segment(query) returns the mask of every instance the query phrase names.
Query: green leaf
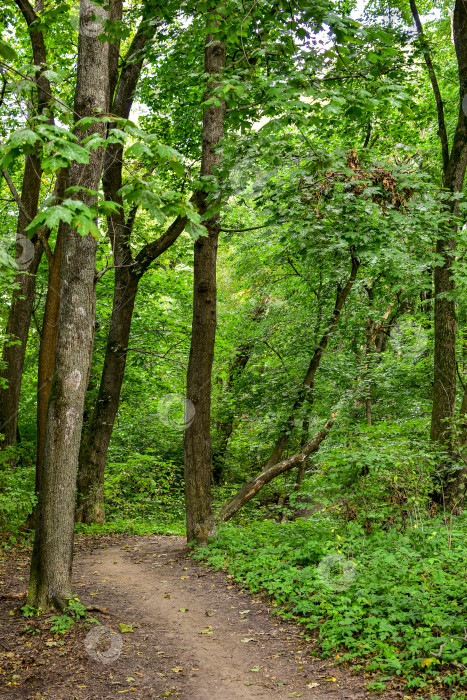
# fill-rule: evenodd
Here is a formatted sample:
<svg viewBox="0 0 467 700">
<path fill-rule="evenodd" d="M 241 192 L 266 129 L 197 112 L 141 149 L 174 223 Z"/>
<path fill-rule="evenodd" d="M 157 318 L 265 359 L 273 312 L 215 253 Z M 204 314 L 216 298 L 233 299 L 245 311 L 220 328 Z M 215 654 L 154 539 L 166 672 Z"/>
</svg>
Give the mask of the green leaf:
<svg viewBox="0 0 467 700">
<path fill-rule="evenodd" d="M 68 206 L 57 205 L 56 206 L 50 207 L 44 211 L 39 213 L 27 227 L 26 231 L 33 233 L 44 225 L 51 229 L 55 228 L 59 223 L 61 221 L 71 224 L 74 215 L 72 210 Z"/>
<path fill-rule="evenodd" d="M 128 625 L 124 623 L 119 623 L 120 630 L 122 634 L 127 633 L 132 633 L 134 632 L 133 627 L 132 625 Z"/>
<path fill-rule="evenodd" d="M 20 129 L 14 132 L 11 135 L 9 139 L 9 144 L 13 147 L 20 147 L 26 145 L 33 145 L 40 139 L 39 135 L 30 129 L 24 128 L 25 129 Z"/>
<path fill-rule="evenodd" d="M 6 42 L 0 38 L 0 57 L 1 57 L 8 61 L 12 61 L 16 59 L 17 55 L 16 51 Z"/>
</svg>

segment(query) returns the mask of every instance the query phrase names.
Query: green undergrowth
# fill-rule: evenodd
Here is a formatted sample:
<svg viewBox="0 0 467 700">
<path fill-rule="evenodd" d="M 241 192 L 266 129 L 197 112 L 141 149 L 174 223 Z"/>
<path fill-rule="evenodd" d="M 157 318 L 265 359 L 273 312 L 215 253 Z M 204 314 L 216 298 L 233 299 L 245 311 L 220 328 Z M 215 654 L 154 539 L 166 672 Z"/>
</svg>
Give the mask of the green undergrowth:
<svg viewBox="0 0 467 700">
<path fill-rule="evenodd" d="M 120 533 L 143 536 L 148 534 L 185 535 L 185 524 L 183 521 L 174 519 L 170 522 L 166 522 L 156 519 L 133 519 L 123 518 L 115 516 L 101 524 L 88 525 L 80 523 L 75 526 L 75 533 L 88 535 L 97 534 L 107 534 Z"/>
<path fill-rule="evenodd" d="M 215 568 L 227 570 L 250 591 L 267 593 L 272 597 L 277 613 L 286 618 L 303 623 L 315 639 L 317 653 L 374 673 L 374 680 L 369 687 L 383 692 L 387 681 L 395 675 L 403 680 L 408 690 L 435 697 L 437 690 L 451 688 L 452 698 L 466 698 L 467 672 L 467 521 L 464 516 L 446 523 L 440 516 L 404 530 L 375 528 L 370 534 L 356 521 L 345 523 L 325 514 L 316 514 L 310 518 L 282 524 L 269 521 L 253 523 L 244 527 L 225 525 L 212 542 L 194 555 Z"/>
</svg>

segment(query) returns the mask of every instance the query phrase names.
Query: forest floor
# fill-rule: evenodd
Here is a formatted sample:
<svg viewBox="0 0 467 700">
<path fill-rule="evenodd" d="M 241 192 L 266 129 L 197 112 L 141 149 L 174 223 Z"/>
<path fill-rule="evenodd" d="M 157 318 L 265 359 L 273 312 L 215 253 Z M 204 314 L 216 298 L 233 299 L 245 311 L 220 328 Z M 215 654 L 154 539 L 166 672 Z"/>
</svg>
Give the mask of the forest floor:
<svg viewBox="0 0 467 700">
<path fill-rule="evenodd" d="M 188 558 L 183 538 L 171 536 L 140 536 L 82 536 L 77 539 L 73 581 L 77 596 L 100 623 L 74 624 L 64 636 L 51 633 L 51 617 L 25 618 L 16 610 L 25 600 L 19 596 L 27 587 L 29 551 L 18 547 L 0 556 L 0 698 L 18 698 L 30 700 L 95 700 L 117 698 L 129 692 L 129 697 L 145 700 L 171 696 L 201 700 L 223 700 L 300 697 L 304 700 L 337 700 L 373 697 L 365 688 L 368 680 L 350 670 L 310 656 L 314 642 L 305 639 L 303 629 L 271 616 L 267 600 L 244 593 L 226 574 L 212 571 Z M 395 686 L 384 693 L 384 697 L 410 700 L 411 696 Z"/>
</svg>

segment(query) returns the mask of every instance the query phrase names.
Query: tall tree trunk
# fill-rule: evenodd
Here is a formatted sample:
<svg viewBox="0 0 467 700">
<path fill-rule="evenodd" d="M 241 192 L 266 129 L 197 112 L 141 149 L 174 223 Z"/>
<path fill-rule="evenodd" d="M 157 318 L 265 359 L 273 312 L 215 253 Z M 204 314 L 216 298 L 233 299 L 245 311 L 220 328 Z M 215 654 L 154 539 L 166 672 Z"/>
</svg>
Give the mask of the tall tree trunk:
<svg viewBox="0 0 467 700">
<path fill-rule="evenodd" d="M 433 441 L 443 444 L 450 450 L 452 446 L 452 421 L 455 409 L 457 377 L 456 372 L 456 347 L 457 319 L 455 302 L 450 296 L 455 287 L 455 283 L 452 277 L 452 266 L 455 258 L 457 227 L 456 220 L 459 204 L 458 200 L 454 200 L 451 209 L 453 220 L 451 232 L 438 240 L 436 251 L 442 263 L 434 268 L 434 291 L 435 295 L 434 314 L 434 368 L 433 403 L 430 436 Z M 424 53 L 427 69 L 436 103 L 443 168 L 443 188 L 454 194 L 462 191 L 467 161 L 467 117 L 461 105 L 467 92 L 467 9 L 463 0 L 456 0 L 454 9 L 452 26 L 459 73 L 459 107 L 457 124 L 450 152 L 442 99 L 429 49 L 427 45 L 415 0 L 410 0 L 411 10 Z"/>
<path fill-rule="evenodd" d="M 117 144 L 111 144 L 106 151 L 104 166 L 103 186 L 106 199 L 117 203 L 122 207 L 108 218 L 108 235 L 112 245 L 115 270 L 115 280 L 112 313 L 104 363 L 98 395 L 90 420 L 83 431 L 79 459 L 77 520 L 89 524 L 103 522 L 105 518 L 104 503 L 104 478 L 107 453 L 119 404 L 120 395 L 125 371 L 128 345 L 135 300 L 140 280 L 152 262 L 169 248 L 184 230 L 187 218 L 180 215 L 160 238 L 146 245 L 134 259 L 130 245 L 130 241 L 136 210 L 132 212 L 126 221 L 121 197 L 118 193 L 122 185 L 122 170 L 123 148 Z M 114 115 L 124 118 L 129 118 L 134 93 L 140 74 L 143 61 L 143 51 L 149 39 L 147 20 L 143 20 L 129 48 L 118 82 L 112 109 Z"/>
<path fill-rule="evenodd" d="M 194 419 L 185 431 L 184 447 L 187 541 L 205 545 L 214 528 L 212 508 L 211 485 L 211 467 L 212 457 L 210 427 L 211 401 L 211 376 L 215 345 L 217 289 L 216 282 L 216 264 L 220 217 L 216 214 L 203 222 L 208 235 L 199 237 L 194 246 L 193 318 L 190 353 L 187 376 L 187 399 L 193 403 L 195 410 Z M 226 105 L 223 101 L 218 105 L 212 105 L 205 109 L 203 117 L 203 132 L 201 176 L 212 176 L 221 158 L 215 149 L 223 137 Z M 226 62 L 225 44 L 210 34 L 206 36 L 204 72 L 211 76 L 205 100 L 211 97 L 217 83 L 216 78 L 223 72 Z M 199 211 L 203 216 L 208 210 L 207 193 L 202 191 L 199 195 Z M 208 16 L 208 22 L 213 20 Z"/>
<path fill-rule="evenodd" d="M 89 373 L 92 349 L 95 313 L 95 271 L 97 243 L 91 235 L 82 236 L 75 230 L 64 224 L 62 258 L 60 319 L 55 370 L 48 410 L 41 490 L 38 507 L 38 519 L 31 565 L 28 603 L 46 610 L 63 608 L 72 595 L 71 579 L 77 466 L 85 396 Z M 80 0 L 80 29 L 78 47 L 78 62 L 74 109 L 76 119 L 105 113 L 109 107 L 108 45 L 92 35 L 86 28 L 92 21 L 95 10 L 92 0 Z M 103 154 L 101 148 L 91 151 L 88 164 L 73 163 L 70 167 L 67 182 L 68 187 L 77 185 L 87 189 L 82 200 L 89 206 L 95 204 L 97 198 L 88 191 L 98 189 L 102 168 Z M 105 124 L 96 122 L 84 132 L 78 131 L 77 136 L 80 141 L 92 134 L 105 135 Z M 100 9 L 100 14 L 106 15 L 106 11 Z"/>
<path fill-rule="evenodd" d="M 298 396 L 294 403 L 291 412 L 280 433 L 273 450 L 265 465 L 265 470 L 273 466 L 278 463 L 288 441 L 291 432 L 293 428 L 295 419 L 298 412 L 302 407 L 307 397 L 313 388 L 316 373 L 318 369 L 324 352 L 328 344 L 330 338 L 338 323 L 343 306 L 352 288 L 356 278 L 360 264 L 359 260 L 352 251 L 352 263 L 351 272 L 347 282 L 343 287 L 340 283 L 338 286 L 335 305 L 331 318 L 318 346 L 315 350 L 310 362 L 309 367 L 300 388 Z"/>
<path fill-rule="evenodd" d="M 115 283 L 112 316 L 98 396 L 89 422 L 83 434 L 79 457 L 77 521 L 88 523 L 101 523 L 105 521 L 104 502 L 104 477 L 107 452 L 117 412 L 125 368 L 132 317 L 139 279 L 129 267 L 117 267 L 115 271 Z"/>
<path fill-rule="evenodd" d="M 37 409 L 37 441 L 36 464 L 36 493 L 38 494 L 40 490 L 48 405 L 55 364 L 55 359 L 58 336 L 60 305 L 60 287 L 62 248 L 62 224 L 60 224 L 57 236 L 54 252 L 49 262 L 49 276 L 41 336 L 38 364 Z"/>
<path fill-rule="evenodd" d="M 15 276 L 15 287 L 6 327 L 6 335 L 8 339 L 4 346 L 2 360 L 4 364 L 0 384 L 0 433 L 3 433 L 3 439 L 0 444 L 4 447 L 16 444 L 21 383 L 28 336 L 34 302 L 37 270 L 39 266 L 43 251 L 42 243 L 37 239 L 34 246 L 33 256 L 26 271 Z M 23 182 L 23 187 L 30 191 L 25 175 Z M 24 229 L 27 224 L 19 222 L 17 230 Z M 23 234 L 19 233 L 19 245 Z M 18 255 L 22 252 L 20 248 Z"/>
<path fill-rule="evenodd" d="M 235 412 L 229 407 L 226 418 L 217 422 L 217 446 L 213 453 L 213 466 L 212 475 L 214 484 L 219 485 L 222 483 L 225 465 L 225 457 L 230 437 L 233 431 Z M 254 341 L 247 341 L 238 347 L 233 360 L 230 365 L 229 374 L 225 390 L 228 395 L 232 392 L 235 382 L 242 374 L 250 358 L 254 348 Z M 258 304 L 250 315 L 250 321 L 258 323 L 263 319 L 267 309 L 268 296 Z"/>
<path fill-rule="evenodd" d="M 431 431 L 431 439 L 445 444 L 451 453 L 453 446 L 451 422 L 455 411 L 457 373 L 456 350 L 457 320 L 455 300 L 449 298 L 449 294 L 456 287 L 452 275 L 452 266 L 455 258 L 457 227 L 457 217 L 459 213 L 459 200 L 455 199 L 451 206 L 454 222 L 452 228 L 452 238 L 440 239 L 437 244 L 437 253 L 443 257 L 443 265 L 436 267 L 434 275 L 435 297 L 435 313 L 434 392 Z M 447 166 L 445 166 L 443 187 L 453 193 L 462 192 L 467 164 L 467 117 L 463 108 L 463 101 L 467 92 L 467 8 L 462 0 L 456 0 L 453 17 L 453 35 L 459 70 L 459 108 L 458 121 Z M 446 466 L 445 487 L 448 505 L 456 511 L 462 510 L 465 496 L 465 469 L 460 470 L 453 479 L 449 461 Z"/>
<path fill-rule="evenodd" d="M 43 321 L 42 325 L 38 364 L 37 403 L 37 438 L 35 488 L 37 496 L 40 492 L 48 406 L 54 369 L 59 326 L 61 263 L 63 251 L 62 241 L 63 237 L 63 222 L 59 223 L 55 246 L 53 254 L 47 244 L 47 255 L 49 266 L 48 282 Z M 67 176 L 67 169 L 63 168 L 58 175 L 55 190 L 55 196 L 58 203 L 62 202 L 65 195 Z M 29 525 L 33 526 L 35 518 L 35 513 L 30 519 Z"/>
<path fill-rule="evenodd" d="M 455 301 L 451 298 L 446 298 L 446 294 L 453 291 L 455 287 L 455 283 L 451 276 L 451 272 L 456 244 L 455 239 L 448 241 L 438 241 L 436 249 L 438 254 L 445 260 L 441 266 L 436 266 L 434 272 L 434 288 L 435 292 L 434 313 L 434 369 L 433 400 L 430 436 L 432 440 L 451 446 L 452 428 L 451 422 L 454 417 L 455 409 L 457 380 L 456 367 L 456 352 L 457 318 Z"/>
<path fill-rule="evenodd" d="M 465 500 L 467 489 L 467 460 L 465 448 L 467 444 L 467 385 L 464 389 L 462 402 L 459 414 L 461 422 L 461 429 L 457 447 L 457 458 L 464 464 L 454 472 L 447 480 L 445 492 L 445 498 L 451 506 L 454 512 L 458 513 L 462 512 Z"/>
<path fill-rule="evenodd" d="M 25 229 L 38 212 L 42 173 L 40 158 L 35 153 L 26 157 L 21 192 L 21 200 L 17 223 L 17 235 L 16 258 L 23 259 L 22 272 L 15 277 L 15 287 L 7 323 L 6 334 L 15 344 L 7 343 L 4 347 L 2 360 L 4 364 L 0 384 L 0 431 L 4 435 L 2 446 L 15 445 L 18 429 L 18 417 L 21 383 L 27 342 L 35 295 L 36 275 L 43 253 L 42 243 L 37 237 L 33 237 L 34 251 L 30 260 L 24 260 L 24 243 L 27 236 Z M 46 51 L 43 34 L 37 24 L 37 15 L 28 0 L 14 0 L 28 26 L 32 49 L 34 65 L 38 68 L 35 79 L 37 96 L 37 112 L 42 115 L 46 109 L 50 109 L 51 89 L 49 80 L 42 74 L 46 66 Z"/>
</svg>

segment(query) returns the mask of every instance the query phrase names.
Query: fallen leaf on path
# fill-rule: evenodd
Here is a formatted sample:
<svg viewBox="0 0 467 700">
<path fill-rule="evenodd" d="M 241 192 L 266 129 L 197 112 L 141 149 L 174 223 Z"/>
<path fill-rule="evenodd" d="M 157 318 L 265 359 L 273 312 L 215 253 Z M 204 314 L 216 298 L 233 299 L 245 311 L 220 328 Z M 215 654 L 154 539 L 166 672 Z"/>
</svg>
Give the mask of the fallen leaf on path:
<svg viewBox="0 0 467 700">
<path fill-rule="evenodd" d="M 312 683 L 307 684 L 307 688 L 312 688 L 319 687 L 319 683 L 315 682 L 310 682 Z"/>
<path fill-rule="evenodd" d="M 241 610 L 239 614 L 243 615 L 246 614 L 247 614 L 251 611 L 249 610 L 243 610 L 242 612 Z"/>
<path fill-rule="evenodd" d="M 328 677 L 330 678 L 326 678 L 325 677 L 324 682 L 337 682 L 337 678 L 333 677 Z"/>
<path fill-rule="evenodd" d="M 254 642 L 257 641 L 253 638 L 245 638 L 240 641 L 244 643 Z"/>
<path fill-rule="evenodd" d="M 131 677 L 127 677 L 126 680 L 128 682 L 136 681 L 135 680 L 135 678 Z"/>
<path fill-rule="evenodd" d="M 201 630 L 200 634 L 204 634 L 208 635 L 212 634 L 212 627 L 210 626 L 211 627 L 207 627 Z"/>
<path fill-rule="evenodd" d="M 21 592 L 19 593 L 6 593 L 1 596 L 3 598 L 7 600 L 11 600 L 20 599 L 27 596 L 27 592 Z"/>
<path fill-rule="evenodd" d="M 181 608 L 180 607 L 179 612 L 187 612 L 190 610 L 185 608 Z"/>
<path fill-rule="evenodd" d="M 250 671 L 251 672 L 258 672 L 260 671 L 259 667 L 253 667 L 255 668 L 251 668 Z"/>
<path fill-rule="evenodd" d="M 179 667 L 176 667 L 171 669 L 173 672 L 178 673 L 183 671 L 183 668 Z"/>
<path fill-rule="evenodd" d="M 189 577 L 190 576 L 184 575 L 179 578 L 181 579 L 188 579 Z"/>
<path fill-rule="evenodd" d="M 169 594 L 165 594 L 164 597 L 165 598 L 171 599 L 170 598 L 171 596 Z"/>
<path fill-rule="evenodd" d="M 119 623 L 120 630 L 122 634 L 125 633 L 133 633 L 133 626 L 131 625 L 127 625 L 124 623 Z"/>
<path fill-rule="evenodd" d="M 213 610 L 207 610 L 205 613 L 205 615 L 209 617 L 214 615 L 215 613 L 215 611 Z"/>
</svg>

